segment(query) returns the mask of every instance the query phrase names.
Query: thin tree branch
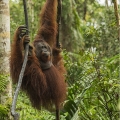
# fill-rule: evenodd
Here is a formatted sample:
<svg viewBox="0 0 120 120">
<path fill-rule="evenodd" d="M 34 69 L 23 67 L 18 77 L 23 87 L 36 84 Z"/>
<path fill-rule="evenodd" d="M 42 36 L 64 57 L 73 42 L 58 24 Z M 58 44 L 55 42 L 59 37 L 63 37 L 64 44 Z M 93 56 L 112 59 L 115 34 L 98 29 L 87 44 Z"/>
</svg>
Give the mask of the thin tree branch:
<svg viewBox="0 0 120 120">
<path fill-rule="evenodd" d="M 14 94 L 12 105 L 11 109 L 11 113 L 14 118 L 14 120 L 19 120 L 20 115 L 18 115 L 20 114 L 15 111 L 16 109 L 16 104 L 18 95 L 22 82 L 23 77 L 27 62 L 28 58 L 29 44 L 26 44 L 25 49 L 24 61 L 22 67 L 19 77 L 18 84 L 16 90 Z M 27 29 L 29 28 L 28 25 L 28 18 L 27 11 L 26 0 L 23 0 L 24 7 L 25 21 Z M 28 35 L 28 31 L 26 31 L 27 33 L 26 34 Z"/>
<path fill-rule="evenodd" d="M 61 18 L 62 6 L 62 0 L 58 0 L 57 14 L 57 18 L 58 30 L 57 29 L 58 32 L 56 38 L 56 47 L 60 48 L 59 39 L 59 34 L 61 22 Z"/>
</svg>

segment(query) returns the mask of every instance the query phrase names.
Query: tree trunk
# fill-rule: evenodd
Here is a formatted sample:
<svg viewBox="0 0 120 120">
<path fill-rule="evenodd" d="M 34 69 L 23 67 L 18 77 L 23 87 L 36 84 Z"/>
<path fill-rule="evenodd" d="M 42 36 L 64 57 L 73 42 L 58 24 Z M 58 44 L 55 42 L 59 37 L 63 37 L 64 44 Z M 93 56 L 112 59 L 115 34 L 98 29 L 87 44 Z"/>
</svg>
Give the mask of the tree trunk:
<svg viewBox="0 0 120 120">
<path fill-rule="evenodd" d="M 87 0 L 84 0 L 84 4 L 83 2 L 84 7 L 83 10 L 84 8 L 83 13 L 83 20 L 86 20 L 87 8 Z"/>
<path fill-rule="evenodd" d="M 0 0 L 0 104 L 2 104 L 3 105 L 8 103 L 8 101 L 10 101 L 12 97 L 12 91 L 10 78 L 9 73 L 10 75 L 9 64 L 9 60 L 10 44 L 10 20 L 9 5 L 9 0 Z M 6 118 L 9 119 L 11 118 Z"/>
<path fill-rule="evenodd" d="M 105 0 L 106 9 L 107 8 L 109 7 L 108 2 L 108 0 Z"/>
<path fill-rule="evenodd" d="M 120 41 L 120 17 L 119 13 L 117 0 L 114 0 L 114 9 L 116 18 L 118 30 L 118 38 Z"/>
</svg>

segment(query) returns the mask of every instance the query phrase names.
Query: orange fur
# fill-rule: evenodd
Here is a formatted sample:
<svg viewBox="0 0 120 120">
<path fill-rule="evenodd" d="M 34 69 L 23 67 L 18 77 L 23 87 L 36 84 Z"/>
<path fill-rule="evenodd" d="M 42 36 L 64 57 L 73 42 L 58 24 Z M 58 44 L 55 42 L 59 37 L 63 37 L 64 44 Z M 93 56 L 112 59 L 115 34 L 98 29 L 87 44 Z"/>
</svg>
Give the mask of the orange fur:
<svg viewBox="0 0 120 120">
<path fill-rule="evenodd" d="M 23 79 L 22 84 L 22 90 L 24 90 L 28 95 L 33 106 L 34 107 L 38 109 L 41 109 L 41 105 L 42 106 L 49 110 L 53 108 L 54 104 L 56 108 L 56 114 L 58 114 L 58 110 L 59 110 L 66 97 L 66 90 L 67 92 L 66 86 L 65 79 L 64 75 L 66 72 L 61 54 L 61 50 L 57 49 L 55 45 L 56 36 L 57 32 L 56 13 L 57 13 L 57 0 L 47 0 L 47 1 L 44 7 L 40 16 L 41 18 L 40 22 L 40 26 L 37 34 L 33 43 L 33 48 L 32 53 L 29 57 L 28 55 L 28 60 Z M 23 61 L 24 54 L 23 49 L 24 38 L 20 41 L 19 36 L 20 32 L 18 28 L 15 33 L 14 40 L 11 49 L 10 66 L 11 76 L 14 83 L 17 83 Z M 52 50 L 52 65 L 49 69 L 43 70 L 41 68 L 39 59 L 36 56 L 35 52 L 37 49 L 35 48 L 35 44 L 38 44 L 41 40 L 47 42 L 50 46 Z M 57 115 L 57 120 L 60 118 Z"/>
</svg>

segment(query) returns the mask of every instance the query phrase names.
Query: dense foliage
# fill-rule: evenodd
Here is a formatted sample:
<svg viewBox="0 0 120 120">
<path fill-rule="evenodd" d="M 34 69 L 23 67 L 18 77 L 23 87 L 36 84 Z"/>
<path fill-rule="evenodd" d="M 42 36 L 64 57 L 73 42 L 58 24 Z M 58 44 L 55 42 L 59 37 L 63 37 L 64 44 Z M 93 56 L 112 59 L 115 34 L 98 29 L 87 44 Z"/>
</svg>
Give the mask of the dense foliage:
<svg viewBox="0 0 120 120">
<path fill-rule="evenodd" d="M 11 99 L 7 99 L 6 103 L 5 101 L 4 104 L 0 104 L 0 116 L 0 120 L 4 120 L 5 119 L 6 120 L 6 117 L 7 119 L 9 114 L 8 113 L 10 109 Z M 0 74 L 0 99 L 1 97 L 0 101 L 1 99 L 0 103 L 5 100 L 4 99 L 3 97 L 2 99 L 2 94 L 5 94 L 5 90 L 7 86 L 9 81 L 8 82 L 9 76 L 9 75 Z M 7 97 L 7 96 L 6 95 L 6 97 Z"/>
<path fill-rule="evenodd" d="M 68 96 L 65 102 L 64 107 L 61 112 L 61 120 L 118 120 L 119 116 L 120 105 L 118 105 L 119 99 L 119 60 L 120 62 L 119 54 L 119 50 L 118 29 L 116 24 L 116 20 L 114 12 L 113 6 L 108 6 L 108 7 L 100 5 L 97 1 L 93 0 L 63 0 L 62 18 L 62 22 L 60 34 L 60 40 L 62 43 L 64 49 L 63 53 L 66 67 L 67 71 L 66 80 L 68 84 Z M 38 111 L 32 108 L 28 98 L 24 93 L 20 92 L 17 104 L 17 111 L 20 112 L 21 120 L 46 120 L 50 119 L 51 120 L 55 119 L 55 112 L 51 113 L 45 110 Z M 30 30 L 31 41 L 33 39 L 37 30 L 38 23 L 38 19 L 39 11 L 44 3 L 45 0 L 29 0 L 28 3 Z M 22 1 L 14 1 L 10 0 L 11 22 L 11 42 L 13 37 L 14 32 L 17 27 L 24 24 L 24 19 Z M 0 106 L 0 116 L 5 116 L 6 110 L 5 106 Z M 3 86 L 0 82 L 0 86 L 4 87 L 4 83 Z"/>
<path fill-rule="evenodd" d="M 65 105 L 65 108 L 68 113 L 67 120 L 69 120 L 74 116 L 79 118 L 77 119 L 86 120 L 113 120 L 119 118 L 119 114 L 117 106 L 119 98 L 119 86 L 120 86 L 118 82 L 119 74 L 118 72 L 119 68 L 119 55 L 117 55 L 108 59 L 106 58 L 102 59 L 102 61 L 99 57 L 99 54 L 93 51 L 87 52 L 89 51 L 82 52 L 84 53 L 71 54 L 68 56 L 73 56 L 71 57 L 77 61 L 73 62 L 69 59 L 67 63 L 66 64 L 68 71 L 68 76 L 67 80 L 69 84 L 68 95 L 68 104 Z M 64 58 L 68 58 L 70 57 L 66 57 Z M 76 112 L 77 112 L 77 116 L 76 116 Z"/>
</svg>

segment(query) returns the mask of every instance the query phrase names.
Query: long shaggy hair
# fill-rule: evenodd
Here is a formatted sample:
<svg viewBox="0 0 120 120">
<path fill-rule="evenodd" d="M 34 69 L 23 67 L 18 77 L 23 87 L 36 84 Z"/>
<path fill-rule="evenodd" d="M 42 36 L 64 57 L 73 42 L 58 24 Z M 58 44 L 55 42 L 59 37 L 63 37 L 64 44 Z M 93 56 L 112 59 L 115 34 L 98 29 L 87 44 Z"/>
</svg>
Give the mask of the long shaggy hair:
<svg viewBox="0 0 120 120">
<path fill-rule="evenodd" d="M 40 25 L 37 34 L 33 43 L 33 46 L 31 51 L 31 55 L 28 56 L 28 60 L 23 79 L 22 84 L 22 90 L 26 92 L 29 97 L 33 107 L 38 108 L 36 109 L 41 109 L 41 106 L 49 110 L 52 109 L 54 104 L 57 111 L 56 114 L 58 114 L 58 110 L 59 110 L 66 97 L 66 93 L 67 91 L 65 79 L 64 74 L 66 74 L 66 72 L 61 54 L 61 50 L 55 47 L 56 43 L 56 41 L 55 43 L 57 32 L 56 14 L 57 12 L 57 0 L 47 0 L 45 4 L 41 14 L 40 15 L 41 20 L 40 21 Z M 25 42 L 25 38 L 21 39 L 19 38 L 20 32 L 21 32 L 19 27 L 15 32 L 14 39 L 11 49 L 10 66 L 11 78 L 12 76 L 13 83 L 17 83 L 18 79 L 21 69 L 23 63 L 24 55 L 23 49 L 24 47 L 23 43 Z M 51 58 L 50 63 L 51 61 L 52 65 L 50 68 L 44 70 L 41 66 L 42 66 L 39 60 L 38 56 L 36 56 L 36 50 L 39 54 L 39 49 L 36 49 L 35 44 L 36 44 L 40 43 L 35 41 L 37 41 L 42 40 L 48 43 L 51 48 Z M 59 117 L 59 115 L 57 115 L 57 120 Z"/>
</svg>

